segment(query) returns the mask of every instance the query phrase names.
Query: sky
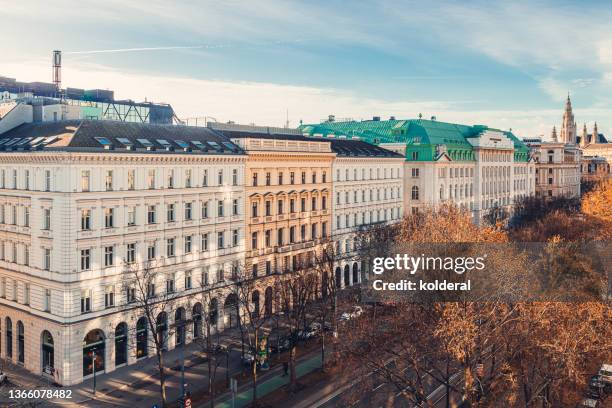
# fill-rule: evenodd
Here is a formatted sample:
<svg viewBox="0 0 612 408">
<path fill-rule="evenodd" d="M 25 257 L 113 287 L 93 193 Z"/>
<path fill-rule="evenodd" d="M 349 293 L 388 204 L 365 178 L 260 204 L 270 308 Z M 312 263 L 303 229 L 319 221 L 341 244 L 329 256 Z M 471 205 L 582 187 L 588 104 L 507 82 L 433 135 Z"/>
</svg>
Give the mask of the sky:
<svg viewBox="0 0 612 408">
<path fill-rule="evenodd" d="M 62 87 L 114 89 L 116 98 L 171 103 L 179 118 L 196 118 L 274 126 L 318 123 L 332 113 L 337 118 L 369 119 L 373 116 L 409 118 L 436 116 L 437 120 L 467 124 L 482 124 L 516 132 L 520 137 L 549 136 L 553 125 L 560 126 L 566 96 L 570 93 L 579 130 L 586 121 L 589 131 L 596 120 L 601 132 L 612 132 L 612 24 L 612 4 L 598 1 L 471 1 L 319 0 L 299 1 L 285 0 L 163 1 L 155 0 L 55 1 L 0 0 L 2 31 L 0 74 L 24 81 L 51 81 L 51 54 L 54 49 L 63 50 Z"/>
</svg>

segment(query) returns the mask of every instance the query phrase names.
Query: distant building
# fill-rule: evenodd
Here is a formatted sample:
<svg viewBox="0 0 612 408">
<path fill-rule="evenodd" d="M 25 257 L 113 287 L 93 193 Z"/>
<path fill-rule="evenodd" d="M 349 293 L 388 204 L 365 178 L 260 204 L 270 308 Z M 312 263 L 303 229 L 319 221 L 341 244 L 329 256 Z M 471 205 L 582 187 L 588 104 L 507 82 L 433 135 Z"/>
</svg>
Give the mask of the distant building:
<svg viewBox="0 0 612 408">
<path fill-rule="evenodd" d="M 301 131 L 310 136 L 357 138 L 399 153 L 405 157 L 403 178 L 404 210 L 415 212 L 424 207 L 438 205 L 444 202 L 451 202 L 471 213 L 477 222 L 492 209 L 511 211 L 515 198 L 535 194 L 534 171 L 535 164 L 530 156 L 528 147 L 512 133 L 479 125 L 471 126 L 441 122 L 434 120 L 381 120 L 377 116 L 373 120 L 340 122 L 332 120 L 317 124 L 301 126 Z"/>
</svg>

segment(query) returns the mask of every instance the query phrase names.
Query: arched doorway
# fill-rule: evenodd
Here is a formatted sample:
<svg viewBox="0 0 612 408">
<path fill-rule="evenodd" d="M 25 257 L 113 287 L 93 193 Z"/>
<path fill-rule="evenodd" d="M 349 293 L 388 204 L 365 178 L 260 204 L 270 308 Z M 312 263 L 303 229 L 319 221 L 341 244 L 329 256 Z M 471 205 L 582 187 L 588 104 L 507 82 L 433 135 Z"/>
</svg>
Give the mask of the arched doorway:
<svg viewBox="0 0 612 408">
<path fill-rule="evenodd" d="M 176 346 L 185 344 L 185 334 L 186 330 L 185 323 L 185 310 L 183 307 L 179 307 L 175 313 L 175 326 L 176 330 L 175 335 L 175 340 Z"/>
<path fill-rule="evenodd" d="M 145 316 L 139 318 L 136 325 L 136 359 L 148 356 L 148 335 L 147 320 Z"/>
<path fill-rule="evenodd" d="M 83 341 L 83 377 L 93 374 L 95 363 L 95 371 L 100 372 L 105 370 L 105 336 L 101 329 L 96 329 L 90 331 L 85 337 Z"/>
<path fill-rule="evenodd" d="M 265 291 L 265 312 L 264 312 L 266 317 L 270 317 L 272 315 L 273 309 L 272 304 L 273 306 L 273 290 L 271 287 L 267 287 Z"/>
<path fill-rule="evenodd" d="M 12 322 L 10 318 L 6 317 L 5 321 L 6 343 L 6 356 L 8 359 L 12 359 L 13 342 L 12 327 Z"/>
<path fill-rule="evenodd" d="M 202 304 L 198 302 L 194 306 L 192 310 L 193 328 L 194 338 L 198 338 L 202 337 Z"/>
<path fill-rule="evenodd" d="M 347 263 L 344 268 L 344 287 L 346 287 L 350 286 L 350 267 Z"/>
<path fill-rule="evenodd" d="M 255 290 L 252 294 L 252 300 L 253 306 L 252 310 L 253 318 L 259 318 L 260 314 L 260 298 L 259 291 Z"/>
<path fill-rule="evenodd" d="M 336 288 L 341 288 L 342 284 L 342 275 L 341 268 L 339 267 L 337 267 L 335 271 L 335 278 Z"/>
<path fill-rule="evenodd" d="M 116 367 L 127 363 L 128 343 L 128 336 L 127 338 L 128 331 L 127 324 L 123 322 L 118 324 L 115 330 L 115 365 Z"/>
<path fill-rule="evenodd" d="M 24 364 L 25 356 L 25 339 L 24 326 L 22 322 L 18 321 L 16 325 L 17 331 L 18 356 L 18 363 L 22 364 L 23 365 Z"/>
<path fill-rule="evenodd" d="M 224 306 L 224 320 L 225 326 L 230 328 L 236 326 L 238 323 L 238 304 L 236 295 L 232 293 L 228 295 L 225 301 Z"/>
<path fill-rule="evenodd" d="M 42 372 L 53 376 L 54 366 L 54 343 L 53 338 L 50 332 L 46 330 L 44 330 L 41 335 L 41 344 L 42 366 Z"/>
<path fill-rule="evenodd" d="M 213 298 L 210 303 L 209 312 L 209 321 L 211 326 L 216 326 L 218 322 L 218 302 L 217 298 Z"/>
<path fill-rule="evenodd" d="M 158 343 L 163 351 L 166 351 L 167 349 L 168 332 L 167 313 L 165 312 L 160 312 L 156 320 L 156 325 L 157 339 Z"/>
<path fill-rule="evenodd" d="M 326 299 L 328 295 L 328 289 L 329 281 L 329 277 L 327 272 L 324 272 L 322 279 L 322 284 L 321 291 L 323 299 Z"/>
<path fill-rule="evenodd" d="M 359 276 L 358 263 L 356 262 L 354 262 L 352 266 L 353 284 L 355 284 L 359 283 Z"/>
</svg>

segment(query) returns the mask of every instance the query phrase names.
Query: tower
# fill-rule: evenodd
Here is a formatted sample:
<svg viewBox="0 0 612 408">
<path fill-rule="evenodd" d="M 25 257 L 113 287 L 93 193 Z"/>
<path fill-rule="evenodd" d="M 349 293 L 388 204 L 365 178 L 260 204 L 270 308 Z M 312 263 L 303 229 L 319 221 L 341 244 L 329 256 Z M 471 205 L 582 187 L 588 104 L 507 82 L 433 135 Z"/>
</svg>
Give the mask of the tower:
<svg viewBox="0 0 612 408">
<path fill-rule="evenodd" d="M 591 143 L 594 144 L 598 143 L 598 131 L 597 124 L 595 121 L 594 125 L 593 134 L 591 138 Z"/>
<path fill-rule="evenodd" d="M 557 133 L 556 128 L 557 127 L 553 126 L 551 137 L 552 137 L 552 141 L 555 143 L 559 142 L 558 141 Z"/>
<path fill-rule="evenodd" d="M 58 93 L 61 89 L 61 51 L 57 50 L 56 50 L 54 51 L 53 52 L 53 83 L 55 84 L 56 90 Z"/>
<path fill-rule="evenodd" d="M 586 123 L 584 123 L 581 138 L 580 145 L 581 147 L 585 147 L 587 145 L 588 141 L 587 142 L 588 136 Z"/>
<path fill-rule="evenodd" d="M 570 97 L 568 92 L 563 119 L 562 126 L 560 132 L 560 142 L 565 143 L 572 144 L 576 144 L 576 126 L 572 109 Z"/>
</svg>

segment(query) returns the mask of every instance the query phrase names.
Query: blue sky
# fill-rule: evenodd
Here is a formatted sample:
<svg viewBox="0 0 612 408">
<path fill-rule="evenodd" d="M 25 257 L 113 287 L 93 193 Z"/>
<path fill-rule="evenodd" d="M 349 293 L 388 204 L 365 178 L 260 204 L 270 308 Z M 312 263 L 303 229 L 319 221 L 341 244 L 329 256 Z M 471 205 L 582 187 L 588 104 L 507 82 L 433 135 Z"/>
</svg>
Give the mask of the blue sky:
<svg viewBox="0 0 612 408">
<path fill-rule="evenodd" d="M 341 118 L 365 119 L 374 115 L 413 118 L 420 114 L 448 121 L 514 129 L 520 136 L 548 135 L 553 125 L 559 126 L 565 97 L 570 90 L 579 127 L 597 120 L 601 130 L 608 131 L 612 125 L 612 27 L 606 23 L 612 18 L 612 6 L 600 1 L 556 2 L 376 1 L 158 1 L 63 1 L 44 2 L 0 0 L 0 16 L 3 23 L 3 51 L 0 74 L 24 80 L 51 80 L 50 57 L 52 49 L 64 50 L 63 86 L 115 89 L 116 97 L 171 102 L 180 117 L 211 116 L 219 120 L 270 125 L 283 125 L 288 112 L 290 124 L 296 126 L 300 119 L 313 123 L 332 113 Z M 158 47 L 184 47 L 175 49 L 71 54 L 75 52 Z"/>
</svg>

